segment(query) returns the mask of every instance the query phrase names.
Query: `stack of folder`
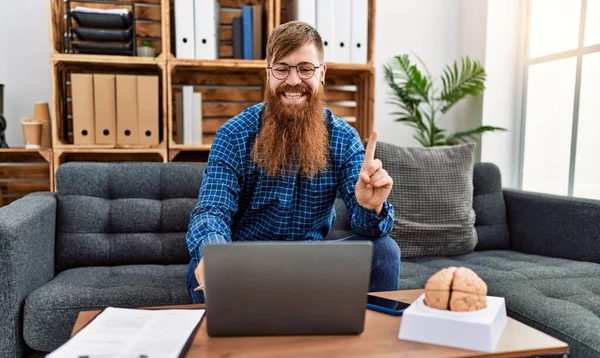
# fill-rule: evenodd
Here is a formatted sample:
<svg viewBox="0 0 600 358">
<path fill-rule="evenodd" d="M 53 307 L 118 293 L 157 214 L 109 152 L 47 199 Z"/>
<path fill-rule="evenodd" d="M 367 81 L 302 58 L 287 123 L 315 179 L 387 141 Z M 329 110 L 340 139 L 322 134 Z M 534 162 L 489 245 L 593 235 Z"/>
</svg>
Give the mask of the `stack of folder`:
<svg viewBox="0 0 600 358">
<path fill-rule="evenodd" d="M 367 64 L 368 30 L 368 0 L 288 0 L 286 4 L 286 17 L 287 21 L 297 20 L 305 22 L 316 28 L 321 35 L 324 45 L 324 62 Z"/>
<path fill-rule="evenodd" d="M 159 81 L 158 76 L 153 76 L 110 74 L 95 74 L 71 73 L 71 79 L 73 134 L 74 145 L 92 145 L 96 144 L 109 145 L 145 145 L 149 146 L 159 144 Z"/>
<path fill-rule="evenodd" d="M 78 26 L 72 29 L 77 39 L 71 41 L 71 46 L 76 52 L 94 54 L 130 55 L 134 55 L 135 48 L 133 44 L 134 32 L 134 21 L 132 12 L 126 9 L 107 9 L 109 10 L 83 7 L 76 7 L 68 14 L 76 21 Z"/>
<path fill-rule="evenodd" d="M 220 18 L 220 5 L 218 1 L 214 0 L 204 0 L 200 1 L 188 0 L 175 0 L 174 6 L 175 22 L 175 49 L 177 58 L 188 59 L 214 59 L 218 58 L 218 30 Z"/>
</svg>

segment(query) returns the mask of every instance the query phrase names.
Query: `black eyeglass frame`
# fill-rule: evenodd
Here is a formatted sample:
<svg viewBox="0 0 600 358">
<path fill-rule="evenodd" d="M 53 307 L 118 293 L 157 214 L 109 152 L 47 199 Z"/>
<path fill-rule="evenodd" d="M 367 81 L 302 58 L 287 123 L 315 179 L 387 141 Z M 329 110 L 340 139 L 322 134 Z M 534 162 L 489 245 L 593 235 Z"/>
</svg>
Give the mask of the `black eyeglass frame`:
<svg viewBox="0 0 600 358">
<path fill-rule="evenodd" d="M 284 63 L 280 63 L 277 65 L 287 66 L 288 70 L 286 76 L 282 78 L 278 78 L 273 72 L 273 65 L 269 65 L 268 64 L 267 69 L 271 70 L 271 73 L 275 79 L 280 80 L 285 80 L 289 76 L 291 68 L 295 68 L 297 74 L 299 78 L 306 80 L 307 80 L 311 78 L 315 75 L 317 69 L 321 68 L 324 64 L 325 63 L 321 63 L 317 66 L 310 62 L 302 62 L 294 66 L 291 66 Z M 311 76 L 307 77 L 302 77 L 298 70 L 298 66 L 309 65 L 313 66 L 313 70 Z"/>
</svg>

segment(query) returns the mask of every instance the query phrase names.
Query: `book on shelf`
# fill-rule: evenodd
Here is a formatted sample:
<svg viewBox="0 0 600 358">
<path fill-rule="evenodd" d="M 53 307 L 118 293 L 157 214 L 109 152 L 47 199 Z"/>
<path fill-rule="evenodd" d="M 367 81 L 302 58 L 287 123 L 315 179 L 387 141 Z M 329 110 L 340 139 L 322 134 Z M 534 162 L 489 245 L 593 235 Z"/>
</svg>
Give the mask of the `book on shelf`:
<svg viewBox="0 0 600 358">
<path fill-rule="evenodd" d="M 242 17 L 240 16 L 233 18 L 232 29 L 233 57 L 237 59 L 243 59 L 243 38 Z"/>
</svg>

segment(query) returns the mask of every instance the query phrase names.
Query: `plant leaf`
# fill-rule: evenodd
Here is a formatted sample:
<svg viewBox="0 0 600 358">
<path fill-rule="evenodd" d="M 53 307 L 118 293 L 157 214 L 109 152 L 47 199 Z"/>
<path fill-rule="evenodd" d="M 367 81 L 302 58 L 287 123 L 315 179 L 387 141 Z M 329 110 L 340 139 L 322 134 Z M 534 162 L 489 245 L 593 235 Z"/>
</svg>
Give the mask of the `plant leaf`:
<svg viewBox="0 0 600 358">
<path fill-rule="evenodd" d="M 461 65 L 459 69 L 457 61 L 454 61 L 453 66 L 446 66 L 442 78 L 443 90 L 438 100 L 442 101 L 443 105 L 440 110 L 445 113 L 453 107 L 460 100 L 468 96 L 478 96 L 482 94 L 485 89 L 486 72 L 478 60 L 472 61 L 468 56 L 464 56 L 461 60 Z"/>
<path fill-rule="evenodd" d="M 458 144 L 458 142 L 468 143 L 470 139 L 477 140 L 478 136 L 486 132 L 501 131 L 508 131 L 504 128 L 491 126 L 479 126 L 479 127 L 460 132 L 457 132 L 448 137 L 447 141 L 452 144 Z"/>
</svg>

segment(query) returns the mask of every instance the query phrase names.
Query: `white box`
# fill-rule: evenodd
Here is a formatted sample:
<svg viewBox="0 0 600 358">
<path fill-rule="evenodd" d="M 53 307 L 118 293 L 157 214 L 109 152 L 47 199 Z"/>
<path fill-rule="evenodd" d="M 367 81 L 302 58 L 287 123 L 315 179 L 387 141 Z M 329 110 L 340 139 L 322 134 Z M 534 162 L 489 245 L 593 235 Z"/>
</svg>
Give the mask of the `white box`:
<svg viewBox="0 0 600 358">
<path fill-rule="evenodd" d="M 507 321 L 504 297 L 487 296 L 487 307 L 478 311 L 466 312 L 456 312 L 436 309 L 428 306 L 424 303 L 424 293 L 412 305 L 404 311 L 399 334 L 400 339 L 486 352 L 494 352 L 501 336 Z"/>
</svg>

